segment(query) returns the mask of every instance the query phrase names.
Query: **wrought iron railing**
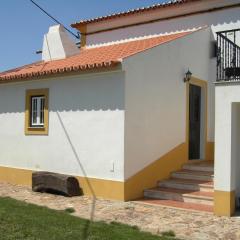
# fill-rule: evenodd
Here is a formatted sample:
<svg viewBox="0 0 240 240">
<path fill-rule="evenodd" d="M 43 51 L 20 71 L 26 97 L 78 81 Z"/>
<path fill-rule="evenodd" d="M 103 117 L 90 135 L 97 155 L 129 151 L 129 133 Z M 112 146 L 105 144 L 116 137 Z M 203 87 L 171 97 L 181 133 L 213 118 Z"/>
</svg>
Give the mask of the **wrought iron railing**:
<svg viewBox="0 0 240 240">
<path fill-rule="evenodd" d="M 217 34 L 217 81 L 239 81 L 240 79 L 240 46 L 238 45 L 240 41 L 240 29 L 236 29 L 234 30 L 225 31 L 219 32 Z"/>
</svg>

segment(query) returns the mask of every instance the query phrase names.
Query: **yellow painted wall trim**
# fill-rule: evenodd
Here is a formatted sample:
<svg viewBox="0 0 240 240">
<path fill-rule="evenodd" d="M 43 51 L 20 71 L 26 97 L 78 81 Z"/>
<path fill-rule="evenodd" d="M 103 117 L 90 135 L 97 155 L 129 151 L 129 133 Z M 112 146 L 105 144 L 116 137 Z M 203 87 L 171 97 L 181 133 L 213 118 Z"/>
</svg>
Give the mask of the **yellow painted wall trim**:
<svg viewBox="0 0 240 240">
<path fill-rule="evenodd" d="M 9 167 L 2 167 L 1 165 L 0 170 L 0 181 L 3 182 L 7 182 L 11 184 L 15 184 L 19 185 L 30 186 L 32 185 L 32 172 L 31 170 L 21 169 Z"/>
<path fill-rule="evenodd" d="M 153 188 L 151 187 L 156 187 L 158 180 L 162 180 L 168 178 L 169 178 L 171 172 L 181 169 L 182 165 L 188 161 L 188 146 L 186 143 L 182 143 L 156 161 L 145 168 L 127 180 L 126 180 L 124 189 L 125 201 L 137 199 L 143 197 L 143 193 L 144 189 Z"/>
<path fill-rule="evenodd" d="M 215 190 L 214 193 L 214 211 L 215 215 L 220 216 L 227 216 L 229 217 L 233 215 L 235 211 L 235 191 L 228 192 Z"/>
<path fill-rule="evenodd" d="M 78 27 L 79 32 L 80 30 L 81 36 L 81 47 L 85 47 L 86 46 L 87 38 L 86 40 L 87 36 L 86 34 L 87 32 L 87 25 L 80 25 L 82 26 Z"/>
<path fill-rule="evenodd" d="M 92 178 L 78 177 L 77 177 L 83 190 L 84 195 L 93 196 L 93 194 L 91 190 L 93 189 L 94 195 L 97 197 L 101 197 L 107 199 L 112 199 L 117 200 L 124 201 L 124 182 L 108 180 Z M 89 185 L 90 183 L 91 187 Z"/>
<path fill-rule="evenodd" d="M 155 187 L 158 181 L 169 177 L 171 172 L 181 169 L 182 165 L 187 162 L 188 158 L 187 143 L 183 143 L 178 146 L 166 154 L 158 160 L 148 166 L 124 182 L 108 180 L 92 178 L 88 178 L 77 176 L 77 180 L 78 179 L 85 195 L 93 195 L 91 189 L 92 188 L 94 192 L 95 196 L 110 199 L 125 201 L 131 200 L 143 197 L 143 190 L 148 188 Z M 31 186 L 32 182 L 32 171 L 30 170 L 21 169 L 5 167 L 0 167 L 0 181 L 5 181 L 13 184 L 17 184 Z M 89 185 L 90 182 L 91 188 Z"/>
<path fill-rule="evenodd" d="M 94 193 L 95 196 L 100 197 L 107 199 L 113 199 L 117 200 L 124 201 L 124 182 L 108 180 L 99 179 L 93 178 L 89 178 L 81 177 L 77 176 L 76 178 L 77 178 L 83 191 L 84 195 L 93 195 L 91 191 L 91 188 L 93 189 Z M 0 166 L 0 181 L 3 182 L 7 182 L 13 184 L 28 186 L 32 186 L 32 170 L 30 170 L 8 167 L 4 167 Z M 92 187 L 90 188 L 89 183 Z"/>
<path fill-rule="evenodd" d="M 214 142 L 207 142 L 205 152 L 205 158 L 206 160 L 210 160 L 214 161 Z"/>
<path fill-rule="evenodd" d="M 25 135 L 48 135 L 49 123 L 49 89 L 29 89 L 31 90 L 26 90 L 25 110 Z M 41 95 L 45 97 L 44 116 L 44 127 L 38 128 L 32 128 L 30 125 L 30 121 L 31 103 L 31 97 L 34 96 L 39 96 Z"/>
<path fill-rule="evenodd" d="M 171 172 L 181 169 L 182 165 L 188 161 L 188 155 L 187 144 L 183 143 L 178 146 L 162 157 L 158 160 L 148 166 L 124 182 L 108 180 L 92 178 L 88 178 L 77 176 L 77 180 L 78 179 L 85 195 L 93 195 L 91 188 L 92 188 L 95 196 L 104 198 L 109 199 L 113 199 L 122 201 L 126 201 L 143 197 L 143 190 L 148 188 L 155 187 L 158 181 L 169 177 Z M 5 181 L 13 184 L 17 184 L 31 186 L 32 182 L 32 171 L 30 170 L 21 169 L 5 167 L 0 167 L 0 181 Z M 91 186 L 90 188 L 89 183 Z"/>
</svg>

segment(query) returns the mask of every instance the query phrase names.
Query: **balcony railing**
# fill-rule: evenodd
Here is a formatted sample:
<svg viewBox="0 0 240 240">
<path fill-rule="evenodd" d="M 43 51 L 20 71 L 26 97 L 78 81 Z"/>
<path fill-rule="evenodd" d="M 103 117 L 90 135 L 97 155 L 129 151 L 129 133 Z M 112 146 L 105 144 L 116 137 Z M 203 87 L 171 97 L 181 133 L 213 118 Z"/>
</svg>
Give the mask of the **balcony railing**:
<svg viewBox="0 0 240 240">
<path fill-rule="evenodd" d="M 219 32 L 217 34 L 217 81 L 240 81 L 240 48 L 238 44 L 239 44 L 240 40 L 240 29 L 236 29 L 234 30 L 225 31 Z"/>
</svg>

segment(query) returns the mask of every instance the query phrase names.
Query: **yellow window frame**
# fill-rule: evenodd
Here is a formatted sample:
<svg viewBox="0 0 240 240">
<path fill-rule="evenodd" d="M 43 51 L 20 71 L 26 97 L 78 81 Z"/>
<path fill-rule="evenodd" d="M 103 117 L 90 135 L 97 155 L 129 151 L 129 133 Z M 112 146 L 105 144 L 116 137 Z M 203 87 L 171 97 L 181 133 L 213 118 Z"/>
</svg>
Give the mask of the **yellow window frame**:
<svg viewBox="0 0 240 240">
<path fill-rule="evenodd" d="M 25 110 L 25 135 L 48 135 L 49 125 L 49 106 L 48 108 L 49 102 L 49 89 L 28 89 L 30 90 L 26 90 Z M 43 96 L 45 97 L 44 112 L 44 126 L 42 127 L 31 127 L 31 98 L 37 96 Z"/>
</svg>

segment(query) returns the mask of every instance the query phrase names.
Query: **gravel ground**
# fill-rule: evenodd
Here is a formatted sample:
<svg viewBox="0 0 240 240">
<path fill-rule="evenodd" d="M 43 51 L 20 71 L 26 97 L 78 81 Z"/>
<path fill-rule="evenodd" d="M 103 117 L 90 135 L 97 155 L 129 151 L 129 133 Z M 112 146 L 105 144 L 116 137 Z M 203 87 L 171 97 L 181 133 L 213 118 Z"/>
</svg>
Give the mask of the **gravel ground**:
<svg viewBox="0 0 240 240">
<path fill-rule="evenodd" d="M 165 231 L 173 230 L 177 236 L 182 239 L 190 240 L 240 240 L 240 217 L 236 216 L 231 218 L 223 217 L 217 217 L 212 214 L 203 212 L 196 212 L 170 208 L 156 205 L 150 205 L 138 202 L 123 202 L 110 200 L 98 199 L 95 200 L 90 197 L 76 197 L 70 198 L 42 193 L 36 193 L 31 191 L 31 188 L 22 186 L 13 185 L 5 183 L 0 183 L 0 196 L 3 197 L 7 196 L 19 200 L 58 210 L 63 210 L 67 208 L 75 208 L 73 215 L 84 218 L 91 219 L 96 221 L 101 220 L 108 222 L 114 221 L 137 226 L 142 230 L 158 234 Z"/>
</svg>

